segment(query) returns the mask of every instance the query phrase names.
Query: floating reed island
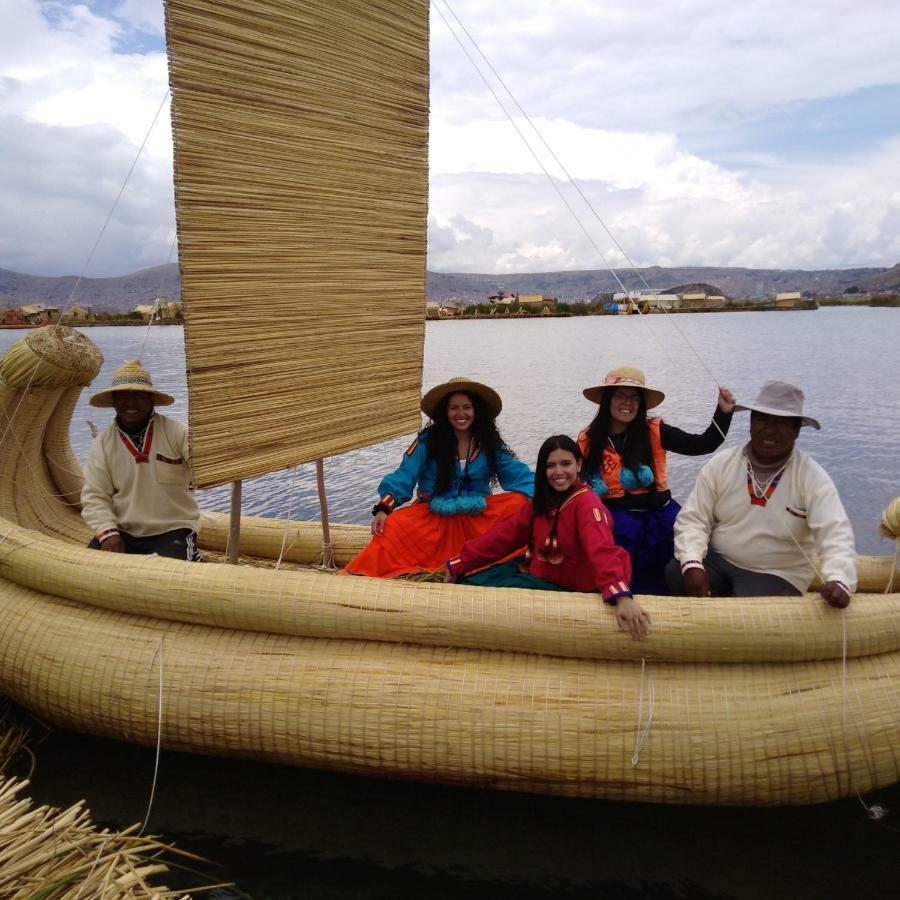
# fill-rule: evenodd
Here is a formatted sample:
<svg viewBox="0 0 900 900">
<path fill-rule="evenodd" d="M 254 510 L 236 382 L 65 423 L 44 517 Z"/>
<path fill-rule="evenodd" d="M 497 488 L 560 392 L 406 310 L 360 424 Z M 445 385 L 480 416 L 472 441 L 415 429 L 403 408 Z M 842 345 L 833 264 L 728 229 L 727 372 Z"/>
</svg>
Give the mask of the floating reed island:
<svg viewBox="0 0 900 900">
<path fill-rule="evenodd" d="M 612 613 L 592 595 L 379 580 L 271 567 L 280 554 L 297 563 L 314 564 L 321 551 L 321 528 L 315 523 L 245 519 L 241 523 L 244 552 L 264 558 L 261 565 L 192 564 L 161 558 L 106 554 L 84 549 L 90 535 L 79 514 L 80 471 L 68 438 L 69 419 L 80 392 L 97 375 L 102 355 L 81 333 L 57 325 L 27 334 L 0 361 L 0 692 L 59 726 L 132 742 L 206 754 L 243 757 L 352 773 L 572 796 L 669 803 L 759 805 L 820 803 L 900 781 L 900 595 L 893 590 L 894 558 L 860 558 L 860 591 L 844 613 L 827 607 L 817 596 L 720 600 L 641 597 L 654 619 L 653 635 L 638 643 L 616 630 Z M 331 533 L 337 562 L 348 561 L 369 536 L 365 526 L 338 526 Z M 203 517 L 201 544 L 212 552 L 224 551 L 228 520 L 211 512 Z"/>
</svg>

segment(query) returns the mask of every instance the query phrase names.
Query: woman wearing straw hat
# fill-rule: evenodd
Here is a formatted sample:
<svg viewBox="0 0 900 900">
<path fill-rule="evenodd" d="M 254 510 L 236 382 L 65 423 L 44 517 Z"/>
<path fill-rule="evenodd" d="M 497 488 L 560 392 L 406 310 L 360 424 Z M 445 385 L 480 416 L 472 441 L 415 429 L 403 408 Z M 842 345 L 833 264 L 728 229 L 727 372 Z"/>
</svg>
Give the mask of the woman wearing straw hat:
<svg viewBox="0 0 900 900">
<path fill-rule="evenodd" d="M 116 419 L 94 441 L 84 465 L 84 484 L 81 495 L 82 517 L 95 534 L 88 547 L 105 551 L 157 555 L 191 561 L 199 559 L 196 543 L 200 512 L 191 490 L 187 427 L 181 423 L 155 412 L 155 406 L 172 405 L 174 398 L 154 387 L 150 375 L 138 360 L 127 360 L 113 375 L 111 387 L 93 395 L 89 401 L 93 407 L 116 409 Z"/>
<path fill-rule="evenodd" d="M 728 388 L 720 387 L 716 410 L 709 426 L 702 434 L 689 434 L 664 422 L 661 418 L 647 416 L 647 411 L 661 404 L 665 396 L 662 391 L 647 387 L 643 371 L 634 367 L 622 366 L 608 372 L 601 384 L 584 390 L 583 395 L 600 407 L 589 427 L 580 433 L 579 441 L 591 485 L 613 515 L 615 541 L 631 554 L 633 571 L 631 586 L 636 593 L 668 594 L 664 571 L 674 552 L 674 522 L 680 507 L 671 497 L 666 474 L 666 455 L 668 451 L 693 456 L 711 453 L 721 445 L 730 426 L 735 400 Z"/>
<path fill-rule="evenodd" d="M 458 376 L 429 390 L 421 400 L 421 408 L 431 421 L 407 449 L 398 469 L 384 478 L 378 488 L 380 498 L 373 508 L 372 540 L 345 569 L 353 574 L 387 577 L 439 569 L 468 539 L 484 533 L 497 521 L 515 512 L 533 494 L 534 476 L 502 440 L 495 421 L 503 406 L 499 395 L 489 386 Z M 491 493 L 495 482 L 507 493 Z M 413 505 L 398 509 L 414 497 Z"/>
</svg>

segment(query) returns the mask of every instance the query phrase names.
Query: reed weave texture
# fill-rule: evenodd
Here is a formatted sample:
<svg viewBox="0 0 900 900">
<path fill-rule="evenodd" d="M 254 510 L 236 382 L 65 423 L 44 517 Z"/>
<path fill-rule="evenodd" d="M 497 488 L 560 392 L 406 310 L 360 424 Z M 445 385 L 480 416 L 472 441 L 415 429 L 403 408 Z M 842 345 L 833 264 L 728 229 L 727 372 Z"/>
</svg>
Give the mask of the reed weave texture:
<svg viewBox="0 0 900 900">
<path fill-rule="evenodd" d="M 53 722 L 98 734 L 154 745 L 158 728 L 163 746 L 212 754 L 235 755 L 363 773 L 589 797 L 704 804 L 800 804 L 824 801 L 900 781 L 900 595 L 882 593 L 895 568 L 889 557 L 860 561 L 862 590 L 843 615 L 814 596 L 721 601 L 643 597 L 653 617 L 652 637 L 638 644 L 616 630 L 612 612 L 591 595 L 385 581 L 336 575 L 117 556 L 85 550 L 88 533 L 67 497 L 80 481 L 65 435 L 82 371 L 37 388 L 23 366 L 0 387 L 0 691 Z M 283 545 L 299 558 L 317 554 L 320 534 L 312 524 L 246 520 L 242 529 L 256 552 L 277 555 Z M 335 534 L 344 554 L 357 544 L 362 530 L 346 526 Z M 224 538 L 221 518 L 206 516 L 203 527 L 212 543 Z M 630 761 L 639 733 L 645 736 L 637 766 Z M 158 719 L 158 682 L 162 677 L 164 714 Z"/>
<path fill-rule="evenodd" d="M 211 486 L 295 465 L 418 430 L 424 331 L 428 89 L 428 3 L 423 0 L 265 0 L 168 0 L 166 8 L 175 149 L 175 186 L 187 358 L 193 469 L 198 486 Z"/>
</svg>

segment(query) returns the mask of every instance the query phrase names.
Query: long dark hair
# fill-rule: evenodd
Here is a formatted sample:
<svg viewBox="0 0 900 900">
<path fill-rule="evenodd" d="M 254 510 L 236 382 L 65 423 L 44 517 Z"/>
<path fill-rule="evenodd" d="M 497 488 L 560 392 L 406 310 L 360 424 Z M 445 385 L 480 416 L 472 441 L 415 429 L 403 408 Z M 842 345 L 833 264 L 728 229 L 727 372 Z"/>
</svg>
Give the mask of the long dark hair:
<svg viewBox="0 0 900 900">
<path fill-rule="evenodd" d="M 435 460 L 437 467 L 437 478 L 435 488 L 435 496 L 439 496 L 448 490 L 456 476 L 456 461 L 458 457 L 458 451 L 456 435 L 449 421 L 447 411 L 450 397 L 454 394 L 461 393 L 468 397 L 473 404 L 474 416 L 472 427 L 472 437 L 480 451 L 487 456 L 492 477 L 492 482 L 496 480 L 496 455 L 504 444 L 496 425 L 495 419 L 480 396 L 464 391 L 452 391 L 442 398 L 438 404 L 431 422 L 426 428 L 428 458 Z"/>
<path fill-rule="evenodd" d="M 547 516 L 557 507 L 564 497 L 549 484 L 546 470 L 549 457 L 552 452 L 559 449 L 572 453 L 577 461 L 581 461 L 583 457 L 577 442 L 566 434 L 550 436 L 540 447 L 536 464 L 534 494 L 532 504 L 536 515 Z"/>
<path fill-rule="evenodd" d="M 638 390 L 639 402 L 637 415 L 628 425 L 625 431 L 625 439 L 622 460 L 624 466 L 635 471 L 640 464 L 653 468 L 647 423 L 646 399 L 644 390 Z M 608 447 L 611 434 L 612 417 L 610 410 L 613 387 L 604 389 L 597 414 L 587 429 L 589 448 L 585 469 L 586 476 L 599 472 L 602 478 L 603 453 Z"/>
</svg>

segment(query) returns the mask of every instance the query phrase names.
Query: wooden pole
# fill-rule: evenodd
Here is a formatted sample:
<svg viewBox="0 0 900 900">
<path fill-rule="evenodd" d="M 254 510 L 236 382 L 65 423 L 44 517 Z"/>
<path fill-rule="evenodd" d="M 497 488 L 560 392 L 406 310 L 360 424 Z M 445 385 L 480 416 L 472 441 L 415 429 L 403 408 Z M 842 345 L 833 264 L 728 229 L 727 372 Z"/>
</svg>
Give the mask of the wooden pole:
<svg viewBox="0 0 900 900">
<path fill-rule="evenodd" d="M 323 459 L 316 459 L 316 466 L 317 484 L 321 515 L 323 538 L 323 565 L 329 568 L 335 568 L 334 557 L 330 536 L 327 499 L 325 489 Z"/>
<path fill-rule="evenodd" d="M 232 483 L 230 505 L 230 513 L 228 547 L 227 562 L 231 564 L 238 564 L 240 552 L 240 532 L 242 482 L 238 480 Z"/>
</svg>

